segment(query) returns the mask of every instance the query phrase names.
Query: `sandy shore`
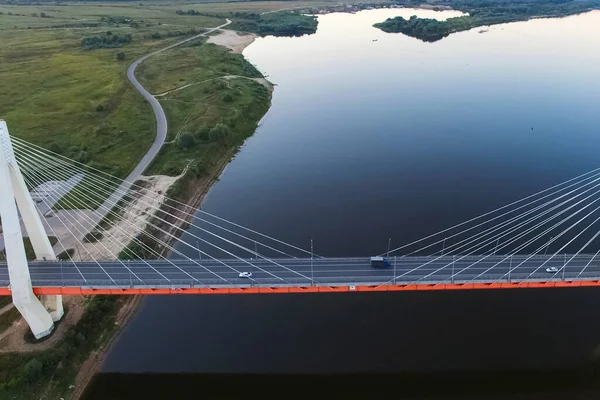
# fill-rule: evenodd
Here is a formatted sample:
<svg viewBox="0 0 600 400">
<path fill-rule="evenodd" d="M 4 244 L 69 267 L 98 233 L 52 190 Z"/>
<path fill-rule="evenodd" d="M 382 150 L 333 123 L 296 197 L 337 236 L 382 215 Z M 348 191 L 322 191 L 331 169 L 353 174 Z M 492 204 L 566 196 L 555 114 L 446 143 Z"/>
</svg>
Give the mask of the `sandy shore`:
<svg viewBox="0 0 600 400">
<path fill-rule="evenodd" d="M 258 37 L 257 35 L 250 33 L 239 34 L 235 31 L 222 29 L 219 34 L 215 35 L 209 37 L 208 43 L 213 43 L 219 45 L 224 46 L 230 49 L 235 53 L 240 53 Z"/>
</svg>

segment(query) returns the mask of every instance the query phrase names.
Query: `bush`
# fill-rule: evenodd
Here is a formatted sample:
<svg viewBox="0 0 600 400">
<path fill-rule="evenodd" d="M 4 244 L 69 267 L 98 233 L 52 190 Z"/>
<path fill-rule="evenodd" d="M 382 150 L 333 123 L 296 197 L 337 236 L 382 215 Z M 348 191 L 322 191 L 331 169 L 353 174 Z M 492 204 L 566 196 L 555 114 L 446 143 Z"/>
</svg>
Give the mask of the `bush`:
<svg viewBox="0 0 600 400">
<path fill-rule="evenodd" d="M 35 358 L 25 364 L 23 369 L 25 380 L 28 382 L 33 382 L 40 378 L 43 372 L 43 363 Z"/>
<path fill-rule="evenodd" d="M 214 86 L 217 88 L 215 89 L 222 90 L 228 88 L 228 87 L 227 83 L 223 80 L 217 80 L 219 81 L 214 81 L 216 82 Z"/>
<path fill-rule="evenodd" d="M 226 138 L 231 134 L 231 130 L 227 125 L 220 123 L 214 126 L 209 132 L 209 139 L 212 141 L 220 141 Z"/>
<path fill-rule="evenodd" d="M 100 104 L 99 103 L 96 107 L 96 111 L 99 112 L 105 111 L 104 110 L 104 105 Z"/>
<path fill-rule="evenodd" d="M 190 168 L 191 172 L 193 173 L 195 177 L 199 177 L 204 175 L 207 171 L 207 167 L 205 163 L 201 161 L 196 162 L 198 163 L 193 164 Z"/>
<path fill-rule="evenodd" d="M 183 133 L 185 134 L 180 135 L 178 139 L 177 140 L 177 144 L 179 148 L 184 150 L 189 148 L 193 146 L 195 142 L 194 136 L 188 133 Z"/>
<path fill-rule="evenodd" d="M 118 61 L 122 61 L 125 60 L 125 53 L 123 52 L 118 52 L 116 55 L 116 57 Z"/>
<path fill-rule="evenodd" d="M 76 250 L 71 248 L 64 251 L 59 254 L 58 253 L 57 259 L 60 260 L 69 260 L 72 255 L 73 257 L 73 255 L 75 251 Z"/>
<path fill-rule="evenodd" d="M 117 35 L 107 32 L 107 35 L 87 37 L 82 40 L 81 45 L 84 49 L 89 50 L 104 48 L 111 48 L 120 47 L 126 44 L 131 43 L 132 39 L 132 34 L 121 35 Z"/>
<path fill-rule="evenodd" d="M 74 158 L 74 160 L 80 163 L 86 163 L 90 158 L 88 152 L 82 150 L 81 152 L 80 150 Z"/>
<path fill-rule="evenodd" d="M 85 343 L 85 336 L 80 332 L 76 334 L 75 339 L 76 342 L 79 347 Z"/>
<path fill-rule="evenodd" d="M 86 243 L 93 243 L 103 238 L 103 233 L 101 232 L 93 231 L 95 232 L 90 232 L 84 236 L 84 237 L 83 241 Z"/>
<path fill-rule="evenodd" d="M 49 150 L 54 153 L 61 154 L 62 154 L 62 149 L 59 144 L 55 143 L 57 142 L 53 142 L 48 146 L 48 150 Z"/>
<path fill-rule="evenodd" d="M 227 93 L 226 93 L 222 96 L 222 100 L 225 102 L 232 102 L 234 100 L 234 96 L 229 92 Z"/>
<path fill-rule="evenodd" d="M 204 126 L 195 134 L 195 138 L 201 140 L 208 140 L 209 138 L 210 127 Z"/>
</svg>

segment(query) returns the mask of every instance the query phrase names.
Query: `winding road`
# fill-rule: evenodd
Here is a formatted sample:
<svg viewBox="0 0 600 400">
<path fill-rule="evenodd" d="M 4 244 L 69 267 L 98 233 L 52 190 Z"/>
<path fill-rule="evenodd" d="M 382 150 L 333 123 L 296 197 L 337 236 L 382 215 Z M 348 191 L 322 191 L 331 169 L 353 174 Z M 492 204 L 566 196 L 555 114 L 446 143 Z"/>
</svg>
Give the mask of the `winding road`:
<svg viewBox="0 0 600 400">
<path fill-rule="evenodd" d="M 226 19 L 227 22 L 214 28 L 209 29 L 202 33 L 191 37 L 146 55 L 138 59 L 131 64 L 127 71 L 127 77 L 132 84 L 151 105 L 155 116 L 157 129 L 155 139 L 150 148 L 137 165 L 116 190 L 105 201 L 95 212 L 96 223 L 100 222 L 113 208 L 117 203 L 128 191 L 134 182 L 137 181 L 158 154 L 166 140 L 168 129 L 167 119 L 164 111 L 158 100 L 142 86 L 135 76 L 135 71 L 138 65 L 150 57 L 216 31 L 230 24 L 232 20 Z"/>
<path fill-rule="evenodd" d="M 156 136 L 154 141 L 150 148 L 136 166 L 120 185 L 97 209 L 97 210 L 87 217 L 84 225 L 81 230 L 76 230 L 80 233 L 79 238 L 72 237 L 66 238 L 62 243 L 57 243 L 54 247 L 57 254 L 68 248 L 72 248 L 79 242 L 107 215 L 130 188 L 140 177 L 159 153 L 166 140 L 168 129 L 167 119 L 164 111 L 158 100 L 149 92 L 142 85 L 135 76 L 135 70 L 141 63 L 150 57 L 216 31 L 230 24 L 232 20 L 226 19 L 226 23 L 216 27 L 208 29 L 204 32 L 180 41 L 171 45 L 148 54 L 136 60 L 128 67 L 127 74 L 128 79 L 135 88 L 149 103 L 152 107 L 156 121 Z M 2 235 L 0 235 L 0 251 L 4 250 L 4 241 Z M 60 198 L 55 198 L 56 203 Z M 25 234 L 26 230 L 22 229 Z M 60 221 L 60 225 L 64 224 Z"/>
<path fill-rule="evenodd" d="M 81 229 L 77 229 L 78 237 L 70 236 L 65 238 L 54 246 L 54 249 L 57 254 L 68 248 L 73 248 L 106 216 L 129 190 L 135 181 L 136 182 L 158 154 L 166 140 L 168 130 L 167 119 L 164 111 L 158 100 L 145 88 L 141 84 L 135 77 L 135 71 L 138 65 L 150 57 L 216 31 L 230 24 L 230 20 L 226 19 L 227 22 L 217 27 L 208 29 L 204 32 L 181 41 L 146 55 L 136 60 L 128 67 L 127 74 L 128 79 L 131 83 L 151 105 L 155 116 L 157 129 L 155 139 L 150 148 L 137 165 L 125 179 L 105 201 L 90 215 L 86 217 L 85 222 Z M 0 239 L 0 251 L 4 246 Z"/>
<path fill-rule="evenodd" d="M 165 113 L 158 100 L 142 86 L 135 76 L 135 71 L 139 64 L 152 56 L 173 48 L 202 36 L 209 34 L 230 24 L 232 20 L 226 19 L 226 23 L 214 28 L 212 28 L 202 33 L 186 39 L 169 46 L 146 55 L 138 59 L 131 64 L 127 71 L 127 75 L 128 79 L 133 85 L 151 105 L 155 115 L 157 128 L 155 141 L 148 151 L 125 180 L 126 182 L 130 182 L 129 186 L 139 178 L 156 156 L 166 141 L 167 133 L 167 121 Z"/>
</svg>

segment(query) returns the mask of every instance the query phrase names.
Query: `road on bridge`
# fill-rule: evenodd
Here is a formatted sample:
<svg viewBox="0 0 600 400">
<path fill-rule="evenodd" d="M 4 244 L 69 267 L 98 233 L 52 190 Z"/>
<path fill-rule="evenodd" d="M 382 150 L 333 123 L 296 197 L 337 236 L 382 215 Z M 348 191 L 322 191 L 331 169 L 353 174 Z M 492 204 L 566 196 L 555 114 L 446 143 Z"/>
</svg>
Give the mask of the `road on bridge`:
<svg viewBox="0 0 600 400">
<path fill-rule="evenodd" d="M 404 257 L 390 258 L 391 265 L 386 268 L 371 268 L 369 258 L 270 259 L 197 260 L 156 260 L 121 262 L 117 261 L 91 262 L 30 262 L 31 277 L 34 287 L 132 288 L 178 288 L 205 287 L 216 288 L 328 286 L 421 285 L 509 282 L 541 282 L 571 280 L 600 280 L 600 258 L 595 258 L 591 255 L 580 255 L 572 259 L 564 270 L 563 266 L 572 256 L 532 256 L 505 256 L 433 257 Z M 9 285 L 6 265 L 0 264 L 0 287 Z M 239 272 L 251 272 L 251 278 L 239 278 Z M 557 272 L 547 272 L 546 268 L 555 267 Z"/>
</svg>

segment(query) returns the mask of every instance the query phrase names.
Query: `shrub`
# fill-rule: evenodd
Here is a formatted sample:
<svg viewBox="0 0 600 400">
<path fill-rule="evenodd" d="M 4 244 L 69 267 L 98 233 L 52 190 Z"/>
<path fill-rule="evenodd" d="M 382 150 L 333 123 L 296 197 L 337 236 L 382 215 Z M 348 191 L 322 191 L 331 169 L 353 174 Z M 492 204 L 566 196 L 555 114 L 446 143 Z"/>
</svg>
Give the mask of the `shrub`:
<svg viewBox="0 0 600 400">
<path fill-rule="evenodd" d="M 85 336 L 80 332 L 75 336 L 75 340 L 78 346 L 80 346 L 84 344 L 85 342 Z"/>
<path fill-rule="evenodd" d="M 99 103 L 96 107 L 96 111 L 99 112 L 105 111 L 104 110 L 104 105 L 100 104 Z"/>
<path fill-rule="evenodd" d="M 71 256 L 73 256 L 75 249 L 70 248 L 58 254 L 57 259 L 60 260 L 69 260 Z"/>
<path fill-rule="evenodd" d="M 123 52 L 118 52 L 116 55 L 116 57 L 118 61 L 122 61 L 125 60 L 125 53 Z"/>
<path fill-rule="evenodd" d="M 47 149 L 54 153 L 61 154 L 62 154 L 62 149 L 59 144 L 55 143 L 57 142 L 52 142 Z"/>
<path fill-rule="evenodd" d="M 209 132 L 209 139 L 212 141 L 220 141 L 226 138 L 231 134 L 231 130 L 227 125 L 220 123 L 214 126 Z"/>
<path fill-rule="evenodd" d="M 207 170 L 207 167 L 205 163 L 201 161 L 196 162 L 198 163 L 193 164 L 190 168 L 191 172 L 196 176 L 194 177 L 199 177 L 205 174 Z"/>
<path fill-rule="evenodd" d="M 88 152 L 82 150 L 77 153 L 77 154 L 74 158 L 74 160 L 80 163 L 86 163 L 90 158 Z"/>
<path fill-rule="evenodd" d="M 96 242 L 101 239 L 102 239 L 103 235 L 102 232 L 93 231 L 95 232 L 90 232 L 84 236 L 84 237 L 83 241 L 86 243 L 92 243 Z"/>
<path fill-rule="evenodd" d="M 84 49 L 89 50 L 97 49 L 102 48 L 111 48 L 120 47 L 126 44 L 131 43 L 132 39 L 132 34 L 121 35 L 117 35 L 107 32 L 107 35 L 87 37 L 82 40 L 81 45 Z"/>
<path fill-rule="evenodd" d="M 208 140 L 209 138 L 210 127 L 205 126 L 201 128 L 195 133 L 195 138 L 201 140 Z"/>
<path fill-rule="evenodd" d="M 35 358 L 28 362 L 24 365 L 23 369 L 25 380 L 29 382 L 33 382 L 40 378 L 43 372 L 43 363 Z"/>
<path fill-rule="evenodd" d="M 222 80 L 218 80 L 217 82 L 216 80 L 215 86 L 217 89 L 222 90 L 228 88 L 228 86 L 226 82 Z"/>
<path fill-rule="evenodd" d="M 178 139 L 177 140 L 177 144 L 179 148 L 184 150 L 189 148 L 193 146 L 195 142 L 194 136 L 188 133 L 183 133 L 185 134 L 180 135 Z"/>
<path fill-rule="evenodd" d="M 226 93 L 222 96 L 222 100 L 226 102 L 232 102 L 234 100 L 234 96 L 229 92 L 227 93 Z"/>
</svg>

